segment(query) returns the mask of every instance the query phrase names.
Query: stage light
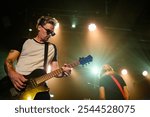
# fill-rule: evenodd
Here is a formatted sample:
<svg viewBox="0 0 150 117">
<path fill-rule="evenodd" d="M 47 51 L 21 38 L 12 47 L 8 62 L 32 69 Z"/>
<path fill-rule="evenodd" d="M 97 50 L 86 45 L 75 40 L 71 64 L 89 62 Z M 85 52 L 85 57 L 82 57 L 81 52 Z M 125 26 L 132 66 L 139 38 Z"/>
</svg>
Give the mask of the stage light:
<svg viewBox="0 0 150 117">
<path fill-rule="evenodd" d="M 88 27 L 89 31 L 95 31 L 96 29 L 96 25 L 93 23 L 91 23 Z"/>
<path fill-rule="evenodd" d="M 120 72 L 124 75 L 126 75 L 128 73 L 126 69 L 124 69 Z"/>
<path fill-rule="evenodd" d="M 95 66 L 93 67 L 92 68 L 92 73 L 96 75 L 99 73 L 99 67 Z"/>
<path fill-rule="evenodd" d="M 32 29 L 30 27 L 29 32 L 32 32 Z"/>
<path fill-rule="evenodd" d="M 76 25 L 74 24 L 72 24 L 72 28 L 76 28 Z"/>
<path fill-rule="evenodd" d="M 146 70 L 142 72 L 143 77 L 144 76 L 147 76 L 148 74 L 148 72 Z"/>
<path fill-rule="evenodd" d="M 50 97 L 53 98 L 54 96 L 55 95 L 50 93 Z"/>
</svg>

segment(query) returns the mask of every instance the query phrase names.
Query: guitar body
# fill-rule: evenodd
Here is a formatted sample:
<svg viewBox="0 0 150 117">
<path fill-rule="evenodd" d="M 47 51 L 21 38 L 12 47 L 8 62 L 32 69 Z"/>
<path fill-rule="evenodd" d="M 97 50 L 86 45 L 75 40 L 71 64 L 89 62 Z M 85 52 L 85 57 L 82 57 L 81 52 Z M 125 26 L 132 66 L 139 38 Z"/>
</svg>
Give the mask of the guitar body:
<svg viewBox="0 0 150 117">
<path fill-rule="evenodd" d="M 15 88 L 12 83 L 11 85 L 10 83 L 8 84 L 12 86 L 9 86 L 9 96 L 10 96 L 9 98 L 13 100 L 33 100 L 35 96 L 38 92 L 48 91 L 49 90 L 47 86 L 46 87 L 45 82 L 39 85 L 36 85 L 34 81 L 35 79 L 36 78 L 41 76 L 47 73 L 43 70 L 41 69 L 37 69 L 35 70 L 30 74 L 26 76 L 25 76 L 28 80 L 26 83 L 26 87 L 20 91 L 19 91 L 16 89 Z M 8 77 L 7 79 L 9 79 Z"/>
</svg>

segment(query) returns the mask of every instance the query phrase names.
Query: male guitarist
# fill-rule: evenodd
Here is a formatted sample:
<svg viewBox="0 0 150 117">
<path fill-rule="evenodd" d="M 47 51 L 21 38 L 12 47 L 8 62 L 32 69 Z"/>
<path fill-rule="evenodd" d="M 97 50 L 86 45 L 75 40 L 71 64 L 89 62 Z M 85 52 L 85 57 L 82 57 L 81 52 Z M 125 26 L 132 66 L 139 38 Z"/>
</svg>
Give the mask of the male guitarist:
<svg viewBox="0 0 150 117">
<path fill-rule="evenodd" d="M 51 71 L 53 71 L 60 68 L 57 60 L 57 50 L 55 45 L 49 42 L 50 38 L 50 37 L 55 35 L 54 29 L 56 25 L 57 21 L 55 18 L 52 18 L 48 16 L 42 16 L 37 20 L 37 24 L 36 27 L 38 31 L 37 35 L 32 39 L 28 39 L 23 42 L 20 46 L 17 46 L 11 49 L 5 61 L 5 70 L 7 74 L 15 89 L 18 91 L 24 90 L 26 87 L 26 83 L 28 80 L 28 78 L 26 76 L 30 75 L 33 71 L 35 71 L 39 69 L 44 69 L 46 72 L 46 67 L 48 64 L 51 65 Z M 35 95 L 34 100 L 48 100 L 50 99 L 49 90 L 48 91 L 40 92 L 39 92 Z M 54 76 L 58 78 L 70 75 L 71 71 L 71 68 L 65 64 L 64 65 L 62 68 L 63 72 Z M 46 82 L 45 84 L 44 82 L 43 87 L 47 87 Z M 47 50 L 45 49 L 46 47 L 46 42 L 48 42 L 47 45 Z M 14 63 L 17 61 L 17 62 L 14 68 Z M 47 51 L 47 56 L 46 56 L 45 52 Z M 46 60 L 46 64 L 45 62 Z"/>
</svg>

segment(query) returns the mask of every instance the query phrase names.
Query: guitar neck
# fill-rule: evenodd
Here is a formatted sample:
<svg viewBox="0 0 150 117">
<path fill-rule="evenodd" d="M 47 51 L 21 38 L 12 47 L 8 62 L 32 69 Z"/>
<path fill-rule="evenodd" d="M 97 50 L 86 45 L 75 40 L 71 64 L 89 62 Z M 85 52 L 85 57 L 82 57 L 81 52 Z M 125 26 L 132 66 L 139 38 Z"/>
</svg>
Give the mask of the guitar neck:
<svg viewBox="0 0 150 117">
<path fill-rule="evenodd" d="M 63 68 L 62 68 L 55 70 L 51 72 L 41 76 L 35 79 L 36 84 L 38 85 L 52 78 L 57 76 L 62 73 L 63 73 Z M 76 61 L 71 64 L 66 65 L 71 68 L 72 68 L 80 64 L 80 62 L 78 61 Z"/>
</svg>

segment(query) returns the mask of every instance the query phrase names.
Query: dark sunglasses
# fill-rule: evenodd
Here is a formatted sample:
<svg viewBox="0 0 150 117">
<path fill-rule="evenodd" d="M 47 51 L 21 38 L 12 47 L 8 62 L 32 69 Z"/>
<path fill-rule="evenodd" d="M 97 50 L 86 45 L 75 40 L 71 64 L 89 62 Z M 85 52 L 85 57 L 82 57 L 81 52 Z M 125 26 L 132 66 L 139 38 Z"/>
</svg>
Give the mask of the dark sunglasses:
<svg viewBox="0 0 150 117">
<path fill-rule="evenodd" d="M 42 29 L 43 27 L 46 31 L 48 36 L 50 34 L 52 36 L 56 35 L 55 34 L 55 32 L 50 30 L 51 29 L 46 29 L 46 28 L 42 26 Z"/>
</svg>

